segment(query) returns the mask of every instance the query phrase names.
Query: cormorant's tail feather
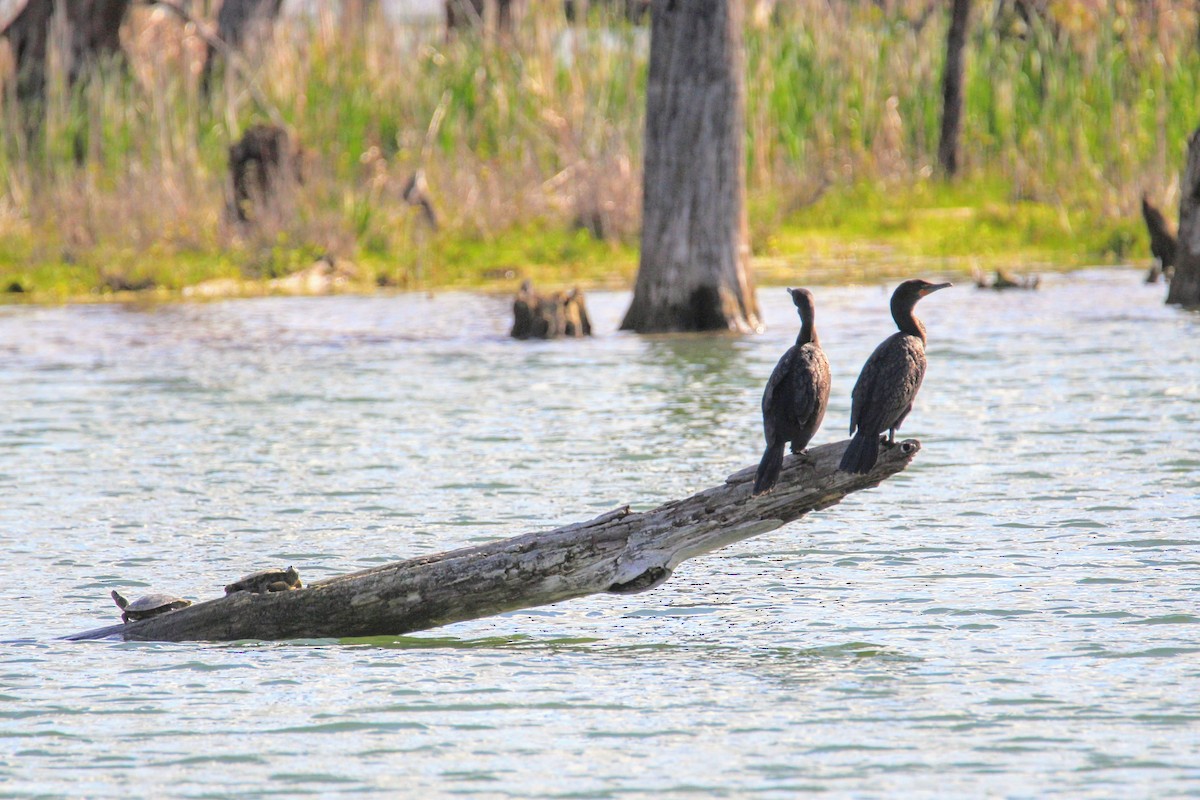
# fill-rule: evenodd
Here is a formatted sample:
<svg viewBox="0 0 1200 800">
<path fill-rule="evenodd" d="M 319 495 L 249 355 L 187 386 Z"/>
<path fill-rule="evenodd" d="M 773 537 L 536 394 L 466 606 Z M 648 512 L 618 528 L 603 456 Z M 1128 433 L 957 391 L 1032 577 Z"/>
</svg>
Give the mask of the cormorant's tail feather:
<svg viewBox="0 0 1200 800">
<path fill-rule="evenodd" d="M 840 463 L 840 469 L 845 472 L 859 474 L 868 473 L 875 465 L 878 457 L 879 443 L 878 435 L 867 433 L 860 429 L 851 441 L 844 453 Z"/>
<path fill-rule="evenodd" d="M 756 496 L 767 492 L 773 488 L 780 475 L 784 457 L 786 441 L 782 441 L 769 445 L 764 453 L 757 470 L 752 494 Z"/>
</svg>

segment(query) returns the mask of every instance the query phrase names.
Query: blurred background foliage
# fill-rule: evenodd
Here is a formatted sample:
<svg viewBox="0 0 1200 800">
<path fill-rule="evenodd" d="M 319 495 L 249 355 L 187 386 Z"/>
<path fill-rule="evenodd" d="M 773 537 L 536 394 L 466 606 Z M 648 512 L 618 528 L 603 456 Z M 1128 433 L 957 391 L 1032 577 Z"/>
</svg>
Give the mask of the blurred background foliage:
<svg viewBox="0 0 1200 800">
<path fill-rule="evenodd" d="M 207 280 L 280 277 L 306 268 L 321 257 L 345 263 L 353 283 L 420 288 L 534 280 L 627 286 L 637 264 L 648 29 L 608 3 L 595 3 L 569 21 L 558 1 L 530 0 L 515 13 L 511 30 L 446 30 L 440 17 L 404 18 L 377 6 L 356 25 L 340 19 L 338 3 L 317 3 L 283 14 L 236 68 L 218 69 L 209 92 L 202 87 L 205 40 L 199 24 L 156 4 L 132 6 L 121 31 L 124 56 L 107 58 L 84 80 L 69 85 L 51 50 L 44 113 L 33 134 L 16 101 L 11 58 L 6 56 L 0 148 L 0 287 L 64 295 L 153 285 L 173 290 Z M 954 269 L 993 264 L 1066 265 L 1148 258 L 1138 205 L 1144 191 L 1173 218 L 1186 139 L 1197 124 L 1200 24 L 1195 3 L 1164 0 L 994 0 L 974 3 L 966 55 L 966 86 L 959 176 L 947 182 L 935 172 L 949 4 L 934 0 L 748 1 L 745 38 L 748 196 L 756 266 L 762 279 L 856 280 L 916 258 Z M 275 120 L 287 126 L 302 149 L 303 179 L 289 201 L 249 226 L 231 221 L 227 150 L 249 125 Z M 420 168 L 440 224 L 434 230 L 402 194 Z"/>
</svg>

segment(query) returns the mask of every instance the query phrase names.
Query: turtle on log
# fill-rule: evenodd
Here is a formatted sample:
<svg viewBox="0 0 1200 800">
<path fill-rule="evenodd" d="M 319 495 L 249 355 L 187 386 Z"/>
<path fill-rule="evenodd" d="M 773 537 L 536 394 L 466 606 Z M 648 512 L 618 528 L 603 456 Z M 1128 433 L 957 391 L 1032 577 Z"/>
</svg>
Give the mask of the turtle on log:
<svg viewBox="0 0 1200 800">
<path fill-rule="evenodd" d="M 111 595 L 117 606 L 122 609 L 122 622 L 138 621 L 174 611 L 191 605 L 192 601 L 172 595 L 163 593 L 152 593 L 139 598 L 131 602 L 124 597 L 116 590 L 112 590 Z"/>
<path fill-rule="evenodd" d="M 252 573 L 241 578 L 225 587 L 225 594 L 229 595 L 241 591 L 245 591 L 257 594 L 292 590 L 302 588 L 302 584 L 297 570 L 290 565 L 287 569 L 268 569 Z"/>
</svg>

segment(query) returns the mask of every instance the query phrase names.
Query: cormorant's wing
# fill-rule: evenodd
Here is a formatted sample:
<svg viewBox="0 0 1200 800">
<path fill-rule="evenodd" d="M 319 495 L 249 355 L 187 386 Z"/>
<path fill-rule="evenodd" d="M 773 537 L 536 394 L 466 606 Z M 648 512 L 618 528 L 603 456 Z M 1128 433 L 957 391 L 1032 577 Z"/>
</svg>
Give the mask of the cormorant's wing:
<svg viewBox="0 0 1200 800">
<path fill-rule="evenodd" d="M 776 408 L 787 407 L 791 402 L 791 381 L 787 380 L 791 370 L 791 365 L 796 348 L 793 346 L 786 351 L 777 363 L 764 390 L 762 401 L 762 409 L 764 424 L 764 436 L 769 446 L 774 440 L 776 432 L 775 428 Z"/>
</svg>

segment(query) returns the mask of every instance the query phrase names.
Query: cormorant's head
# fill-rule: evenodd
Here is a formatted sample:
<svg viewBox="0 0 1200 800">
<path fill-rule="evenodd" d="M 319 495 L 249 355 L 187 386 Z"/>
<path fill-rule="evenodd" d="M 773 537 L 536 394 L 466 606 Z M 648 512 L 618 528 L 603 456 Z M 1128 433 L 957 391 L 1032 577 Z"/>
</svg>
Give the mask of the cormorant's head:
<svg viewBox="0 0 1200 800">
<path fill-rule="evenodd" d="M 788 291 L 803 320 L 812 320 L 814 315 L 814 301 L 813 296 L 809 290 L 802 288 L 794 289 L 788 287 Z"/>
<path fill-rule="evenodd" d="M 949 282 L 939 283 L 934 283 L 921 279 L 913 279 L 902 282 L 895 290 L 892 297 L 892 308 L 912 308 L 923 297 L 941 289 L 950 287 L 954 284 Z"/>
</svg>

